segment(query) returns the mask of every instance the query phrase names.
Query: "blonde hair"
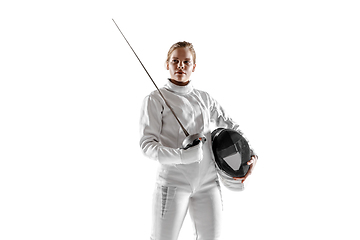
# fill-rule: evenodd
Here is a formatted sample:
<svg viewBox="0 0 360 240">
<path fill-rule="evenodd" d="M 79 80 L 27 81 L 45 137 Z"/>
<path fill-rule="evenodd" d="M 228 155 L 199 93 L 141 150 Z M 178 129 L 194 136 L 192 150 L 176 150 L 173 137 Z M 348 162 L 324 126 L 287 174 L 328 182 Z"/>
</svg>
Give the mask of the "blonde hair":
<svg viewBox="0 0 360 240">
<path fill-rule="evenodd" d="M 187 42 L 185 41 L 181 41 L 183 42 L 178 42 L 172 45 L 168 52 L 166 62 L 164 63 L 168 63 L 170 58 L 173 51 L 179 48 L 188 48 L 190 51 L 193 57 L 193 63 L 196 64 L 196 54 L 193 46 L 192 43 Z"/>
</svg>

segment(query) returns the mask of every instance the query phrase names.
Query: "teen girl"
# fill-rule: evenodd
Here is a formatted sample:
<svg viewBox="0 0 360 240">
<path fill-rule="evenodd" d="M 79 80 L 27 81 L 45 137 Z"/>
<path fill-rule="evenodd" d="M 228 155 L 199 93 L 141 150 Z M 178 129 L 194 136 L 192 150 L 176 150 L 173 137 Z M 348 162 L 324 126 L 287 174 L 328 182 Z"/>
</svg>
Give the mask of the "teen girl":
<svg viewBox="0 0 360 240">
<path fill-rule="evenodd" d="M 188 210 L 194 225 L 196 240 L 218 240 L 220 235 L 220 227 L 222 207 L 222 202 L 220 188 L 211 150 L 211 135 L 210 122 L 215 123 L 216 127 L 220 127 L 234 129 L 240 132 L 239 127 L 224 111 L 222 107 L 207 93 L 193 88 L 190 77 L 196 66 L 196 55 L 192 44 L 187 42 L 178 42 L 171 47 L 167 55 L 166 66 L 170 76 L 166 85 L 160 90 L 189 134 L 202 133 L 208 140 L 185 150 L 180 148 L 185 136 L 177 121 L 158 92 L 154 91 L 146 97 L 143 104 L 140 125 L 141 140 L 140 145 L 145 155 L 159 162 L 157 182 L 153 202 L 153 222 L 151 240 L 177 240 L 184 219 Z M 256 160 L 254 155 L 248 164 L 255 164 Z"/>
</svg>

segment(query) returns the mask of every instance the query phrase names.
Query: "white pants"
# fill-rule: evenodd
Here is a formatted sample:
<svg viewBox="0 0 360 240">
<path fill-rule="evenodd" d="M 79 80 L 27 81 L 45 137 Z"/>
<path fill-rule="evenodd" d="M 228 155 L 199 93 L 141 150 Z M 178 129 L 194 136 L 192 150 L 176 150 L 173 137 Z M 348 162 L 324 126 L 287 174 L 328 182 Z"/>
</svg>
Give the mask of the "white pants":
<svg viewBox="0 0 360 240">
<path fill-rule="evenodd" d="M 177 240 L 183 222 L 188 210 L 194 225 L 194 234 L 196 240 L 219 240 L 220 234 L 220 228 L 222 208 L 222 200 L 219 182 L 215 179 L 205 182 L 198 188 L 194 192 L 190 185 L 166 186 L 158 184 L 154 192 L 153 207 L 153 225 L 152 229 L 151 240 Z"/>
</svg>

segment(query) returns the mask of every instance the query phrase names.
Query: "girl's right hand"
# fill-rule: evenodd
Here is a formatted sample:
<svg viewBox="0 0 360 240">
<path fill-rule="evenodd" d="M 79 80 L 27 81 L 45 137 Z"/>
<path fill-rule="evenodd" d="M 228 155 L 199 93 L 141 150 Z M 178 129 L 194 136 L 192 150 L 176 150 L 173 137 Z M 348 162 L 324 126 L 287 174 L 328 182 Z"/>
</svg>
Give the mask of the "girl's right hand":
<svg viewBox="0 0 360 240">
<path fill-rule="evenodd" d="M 180 155 L 182 164 L 189 164 L 197 162 L 200 162 L 203 158 L 203 151 L 202 146 L 203 148 L 203 144 L 201 141 L 196 145 L 191 147 L 185 150 L 186 149 L 181 149 L 181 151 Z"/>
</svg>

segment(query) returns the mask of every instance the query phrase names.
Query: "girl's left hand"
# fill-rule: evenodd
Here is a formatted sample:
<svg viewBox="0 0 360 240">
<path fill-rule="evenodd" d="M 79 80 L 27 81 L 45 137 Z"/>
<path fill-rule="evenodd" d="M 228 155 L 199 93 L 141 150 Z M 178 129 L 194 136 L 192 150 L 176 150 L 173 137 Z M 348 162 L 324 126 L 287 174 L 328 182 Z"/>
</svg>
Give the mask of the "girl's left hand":
<svg viewBox="0 0 360 240">
<path fill-rule="evenodd" d="M 249 175 L 251 175 L 252 172 L 257 162 L 258 158 L 256 155 L 252 155 L 254 156 L 251 156 L 251 158 L 247 163 L 249 166 L 250 164 L 250 167 L 248 171 L 245 176 L 241 178 L 237 178 L 237 180 L 241 180 L 243 184 L 244 182 Z"/>
<path fill-rule="evenodd" d="M 250 161 L 247 162 L 247 165 L 250 165 L 250 169 L 249 169 L 248 173 L 250 172 L 251 175 L 251 172 L 255 166 L 257 162 L 258 158 L 256 155 L 252 155 Z"/>
</svg>

